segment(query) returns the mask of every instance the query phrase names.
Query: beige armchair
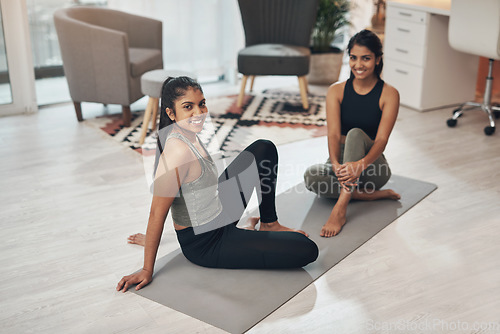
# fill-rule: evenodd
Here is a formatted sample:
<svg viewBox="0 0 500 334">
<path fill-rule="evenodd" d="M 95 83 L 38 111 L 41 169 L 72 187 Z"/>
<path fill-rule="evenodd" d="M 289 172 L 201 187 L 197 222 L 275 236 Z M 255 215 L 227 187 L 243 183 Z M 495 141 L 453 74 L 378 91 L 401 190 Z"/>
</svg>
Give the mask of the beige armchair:
<svg viewBox="0 0 500 334">
<path fill-rule="evenodd" d="M 163 68 L 162 49 L 162 22 L 152 19 L 105 8 L 85 7 L 71 7 L 58 10 L 54 15 L 54 20 L 60 46 L 64 71 L 67 79 L 71 97 L 73 101 L 78 121 L 82 121 L 81 102 L 94 102 L 106 104 L 118 104 L 122 106 L 124 126 L 130 126 L 131 116 L 130 105 L 142 97 L 140 82 L 141 75 L 147 71 Z"/>
</svg>

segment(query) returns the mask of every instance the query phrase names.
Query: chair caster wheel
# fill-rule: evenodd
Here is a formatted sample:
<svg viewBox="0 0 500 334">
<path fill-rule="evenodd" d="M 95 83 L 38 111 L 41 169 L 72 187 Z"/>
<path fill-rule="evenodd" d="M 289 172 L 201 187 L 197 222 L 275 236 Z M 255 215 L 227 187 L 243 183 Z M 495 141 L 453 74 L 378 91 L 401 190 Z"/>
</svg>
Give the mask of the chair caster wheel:
<svg viewBox="0 0 500 334">
<path fill-rule="evenodd" d="M 495 119 L 499 119 L 500 117 L 500 111 L 493 111 Z"/>
<path fill-rule="evenodd" d="M 484 133 L 489 136 L 490 135 L 492 135 L 495 131 L 495 127 L 488 126 L 484 128 Z"/>
<path fill-rule="evenodd" d="M 448 127 L 455 127 L 457 123 L 457 120 L 451 118 L 447 120 L 447 123 Z"/>
</svg>

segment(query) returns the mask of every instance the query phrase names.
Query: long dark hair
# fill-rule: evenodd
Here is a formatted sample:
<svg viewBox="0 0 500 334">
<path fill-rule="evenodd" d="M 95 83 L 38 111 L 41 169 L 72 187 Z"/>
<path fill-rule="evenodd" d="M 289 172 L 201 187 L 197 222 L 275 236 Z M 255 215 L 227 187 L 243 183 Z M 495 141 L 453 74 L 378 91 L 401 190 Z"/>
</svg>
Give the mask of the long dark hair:
<svg viewBox="0 0 500 334">
<path fill-rule="evenodd" d="M 174 122 L 167 116 L 166 109 L 168 108 L 172 109 L 175 115 L 175 101 L 180 97 L 184 95 L 189 88 L 196 90 L 198 90 L 203 93 L 203 91 L 199 83 L 195 80 L 186 76 L 182 76 L 178 77 L 170 77 L 165 80 L 162 86 L 160 108 L 160 120 L 158 128 L 157 145 L 154 172 L 158 166 L 159 159 L 163 151 L 166 140 L 172 128 Z"/>
<path fill-rule="evenodd" d="M 382 52 L 383 47 L 381 42 L 379 38 L 376 34 L 369 30 L 364 29 L 357 33 L 350 39 L 348 44 L 347 49 L 349 55 L 354 45 L 364 46 L 374 53 L 376 57 L 380 57 L 380 61 L 378 65 L 376 65 L 374 71 L 379 79 L 383 68 L 383 58 L 382 60 L 383 50 Z M 351 69 L 350 79 L 352 79 L 354 76 Z"/>
</svg>

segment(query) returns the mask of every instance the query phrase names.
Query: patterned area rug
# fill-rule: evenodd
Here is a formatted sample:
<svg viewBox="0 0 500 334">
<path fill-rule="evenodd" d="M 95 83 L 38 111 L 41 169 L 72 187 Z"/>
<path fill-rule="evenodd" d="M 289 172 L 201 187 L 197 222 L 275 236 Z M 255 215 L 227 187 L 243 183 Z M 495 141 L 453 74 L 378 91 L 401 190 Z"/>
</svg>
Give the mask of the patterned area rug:
<svg viewBox="0 0 500 334">
<path fill-rule="evenodd" d="M 238 153 L 255 140 L 261 138 L 271 140 L 277 145 L 326 135 L 325 96 L 309 95 L 310 110 L 303 110 L 299 93 L 276 89 L 264 91 L 262 94 L 245 96 L 243 108 L 236 107 L 237 95 L 207 99 L 207 104 L 210 115 L 200 136 L 211 154 L 221 152 L 223 156 L 228 157 Z M 150 130 L 142 147 L 139 144 L 143 116 L 143 112 L 133 112 L 132 117 L 131 127 L 123 127 L 121 114 L 111 115 L 99 117 L 85 121 L 91 125 L 99 128 L 107 133 L 117 141 L 146 156 L 155 155 L 156 145 L 156 131 Z"/>
</svg>

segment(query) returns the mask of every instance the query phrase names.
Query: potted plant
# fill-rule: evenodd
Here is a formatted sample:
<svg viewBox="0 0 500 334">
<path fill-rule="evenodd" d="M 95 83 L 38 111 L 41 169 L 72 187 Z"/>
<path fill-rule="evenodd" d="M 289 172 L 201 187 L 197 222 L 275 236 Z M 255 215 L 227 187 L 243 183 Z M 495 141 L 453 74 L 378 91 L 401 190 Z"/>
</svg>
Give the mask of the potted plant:
<svg viewBox="0 0 500 334">
<path fill-rule="evenodd" d="M 311 40 L 312 40 L 311 52 L 310 71 L 307 77 L 308 82 L 312 84 L 330 84 L 338 80 L 342 63 L 343 51 L 337 48 L 331 46 L 338 30 L 349 23 L 347 16 L 350 9 L 350 0 L 320 0 L 319 3 L 315 25 L 313 29 Z"/>
</svg>

